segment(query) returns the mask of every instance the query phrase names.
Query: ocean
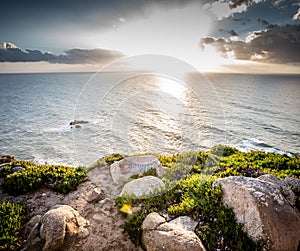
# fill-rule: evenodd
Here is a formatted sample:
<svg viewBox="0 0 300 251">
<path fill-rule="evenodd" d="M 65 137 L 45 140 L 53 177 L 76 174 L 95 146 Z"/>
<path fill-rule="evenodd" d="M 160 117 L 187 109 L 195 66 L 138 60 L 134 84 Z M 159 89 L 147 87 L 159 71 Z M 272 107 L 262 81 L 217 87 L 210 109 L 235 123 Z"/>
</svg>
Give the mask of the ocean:
<svg viewBox="0 0 300 251">
<path fill-rule="evenodd" d="M 91 164 L 106 155 L 117 152 L 126 154 L 145 153 L 172 154 L 193 150 L 207 150 L 218 143 L 233 146 L 243 151 L 255 150 L 300 155 L 300 75 L 274 75 L 212 74 L 189 73 L 185 76 L 184 81 L 156 74 L 133 72 L 101 72 L 96 74 L 92 73 L 47 73 L 25 74 L 0 74 L 0 153 L 14 154 L 16 159 L 23 159 L 40 163 L 64 164 L 74 166 Z M 75 120 L 87 121 L 76 127 L 69 124 Z"/>
</svg>

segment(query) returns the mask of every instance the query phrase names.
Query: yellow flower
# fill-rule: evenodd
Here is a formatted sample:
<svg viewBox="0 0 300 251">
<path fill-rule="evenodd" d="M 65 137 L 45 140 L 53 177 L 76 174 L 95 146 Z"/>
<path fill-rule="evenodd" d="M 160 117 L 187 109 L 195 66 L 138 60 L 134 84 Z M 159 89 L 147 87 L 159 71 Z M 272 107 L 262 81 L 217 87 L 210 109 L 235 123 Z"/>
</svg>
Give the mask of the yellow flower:
<svg viewBox="0 0 300 251">
<path fill-rule="evenodd" d="M 129 204 L 123 204 L 122 208 L 119 210 L 124 213 L 129 214 L 131 215 L 132 213 L 131 208 L 133 207 Z"/>
</svg>

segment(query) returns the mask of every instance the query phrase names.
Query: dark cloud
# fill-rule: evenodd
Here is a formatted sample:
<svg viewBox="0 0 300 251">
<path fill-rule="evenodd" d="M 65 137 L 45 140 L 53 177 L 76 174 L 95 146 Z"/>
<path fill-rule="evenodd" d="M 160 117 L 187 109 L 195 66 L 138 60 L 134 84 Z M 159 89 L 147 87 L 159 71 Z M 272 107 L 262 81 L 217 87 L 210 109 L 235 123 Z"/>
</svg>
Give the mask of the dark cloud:
<svg viewBox="0 0 300 251">
<path fill-rule="evenodd" d="M 56 63 L 75 64 L 101 64 L 116 60 L 117 59 L 124 56 L 124 55 L 119 52 L 109 50 L 99 49 L 86 50 L 82 49 L 73 49 L 66 51 L 64 55 L 62 55 L 54 56 L 56 57 L 48 62 L 52 63 Z"/>
<path fill-rule="evenodd" d="M 49 53 L 44 53 L 38 50 L 30 50 L 28 49 L 24 51 L 12 44 L 3 42 L 0 46 L 0 62 L 36 62 L 45 61 L 50 63 L 67 64 L 102 64 L 110 62 L 119 58 L 123 56 L 120 52 L 108 50 L 100 49 L 85 50 L 83 49 L 72 49 L 64 52 L 65 54 L 56 55 Z"/>
<path fill-rule="evenodd" d="M 249 5 L 255 2 L 255 0 L 232 0 L 228 1 L 231 8 L 235 8 L 243 4 Z M 259 0 L 261 1 L 263 0 Z"/>
<path fill-rule="evenodd" d="M 286 25 L 288 26 L 281 27 L 277 26 L 270 29 L 252 33 L 252 37 L 250 41 L 233 41 L 224 39 L 206 38 L 202 39 L 200 44 L 202 48 L 208 45 L 214 46 L 223 57 L 228 57 L 228 54 L 234 54 L 235 59 L 244 60 L 249 60 L 273 63 L 300 63 L 300 25 Z"/>
<path fill-rule="evenodd" d="M 258 3 L 250 2 L 248 7 L 246 11 L 239 13 L 234 13 L 230 16 L 216 22 L 215 23 L 209 35 L 213 37 L 222 37 L 229 38 L 228 30 L 229 31 L 233 29 L 238 35 L 239 39 L 243 39 L 249 35 L 252 32 L 256 30 L 260 30 L 272 28 L 275 26 L 284 26 L 288 24 L 297 25 L 299 24 L 299 20 L 293 20 L 293 16 L 297 13 L 299 6 L 295 4 L 295 0 L 275 0 L 265 0 Z"/>
</svg>

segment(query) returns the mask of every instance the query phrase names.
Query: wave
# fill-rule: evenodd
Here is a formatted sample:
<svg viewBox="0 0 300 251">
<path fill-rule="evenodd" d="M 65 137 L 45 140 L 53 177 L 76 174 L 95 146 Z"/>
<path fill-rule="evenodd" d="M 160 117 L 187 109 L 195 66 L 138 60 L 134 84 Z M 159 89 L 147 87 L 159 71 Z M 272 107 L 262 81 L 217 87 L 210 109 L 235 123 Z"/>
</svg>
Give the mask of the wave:
<svg viewBox="0 0 300 251">
<path fill-rule="evenodd" d="M 254 150 L 266 152 L 269 152 L 279 154 L 285 154 L 289 156 L 295 156 L 296 154 L 289 152 L 283 151 L 274 147 L 275 146 L 270 145 L 263 141 L 258 139 L 252 138 L 250 139 L 246 139 L 242 141 L 242 145 L 241 146 L 237 146 L 236 148 L 241 151 L 248 152 Z"/>
</svg>

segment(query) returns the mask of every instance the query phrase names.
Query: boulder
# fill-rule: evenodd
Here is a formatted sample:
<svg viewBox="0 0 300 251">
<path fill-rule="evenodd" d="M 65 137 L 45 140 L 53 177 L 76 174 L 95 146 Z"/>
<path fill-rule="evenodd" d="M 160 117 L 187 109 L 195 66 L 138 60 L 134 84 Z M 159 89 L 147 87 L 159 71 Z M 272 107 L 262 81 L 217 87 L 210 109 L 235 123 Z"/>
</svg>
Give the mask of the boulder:
<svg viewBox="0 0 300 251">
<path fill-rule="evenodd" d="M 103 199 L 105 198 L 105 194 L 104 193 L 100 188 L 97 187 L 93 189 L 88 196 L 87 201 L 90 203 L 94 203 L 98 202 Z"/>
<path fill-rule="evenodd" d="M 294 188 L 300 192 L 300 179 L 298 179 L 290 177 L 286 177 L 284 181 L 286 184 Z"/>
<path fill-rule="evenodd" d="M 76 246 L 82 244 L 82 242 L 89 234 L 87 227 L 89 226 L 89 222 L 79 215 L 79 213 L 71 207 L 67 205 L 57 205 L 52 208 L 41 217 L 37 216 L 33 217 L 26 226 L 25 230 L 27 233 L 30 232 L 28 236 L 27 240 L 21 250 L 23 251 L 27 250 L 48 251 L 64 250 L 64 246 Z"/>
<path fill-rule="evenodd" d="M 196 228 L 198 224 L 198 222 L 194 220 L 187 216 L 180 216 L 170 221 L 169 224 L 174 224 L 182 228 L 183 229 L 190 231 L 195 231 Z"/>
<path fill-rule="evenodd" d="M 121 192 L 120 196 L 123 197 L 146 198 L 152 196 L 159 192 L 159 190 L 165 187 L 165 184 L 159 178 L 152 176 L 144 176 L 146 177 L 139 178 L 126 183 Z"/>
<path fill-rule="evenodd" d="M 269 174 L 266 174 L 259 177 L 258 178 L 259 180 L 263 180 L 264 181 L 269 182 L 279 189 L 280 190 L 282 194 L 292 206 L 295 206 L 296 201 L 296 197 L 294 193 L 287 183 L 283 180 L 273 175 Z"/>
<path fill-rule="evenodd" d="M 90 234 L 86 228 L 89 226 L 89 222 L 79 215 L 79 213 L 71 207 L 67 205 L 57 205 L 48 211 L 41 219 L 40 237 L 45 243 L 43 247 L 43 251 L 61 250 L 62 247 L 65 242 L 78 242 L 86 237 Z"/>
<path fill-rule="evenodd" d="M 14 161 L 14 155 L 4 154 L 0 154 L 0 164 L 6 163 L 10 163 L 10 162 Z"/>
<path fill-rule="evenodd" d="M 16 166 L 12 168 L 11 171 L 12 173 L 19 172 L 25 169 L 21 166 Z"/>
<path fill-rule="evenodd" d="M 262 239 L 264 239 L 268 246 L 268 250 L 279 251 L 296 251 L 300 244 L 300 220 L 299 213 L 295 211 L 288 201 L 284 197 L 281 192 L 278 184 L 274 184 L 274 180 L 272 177 L 266 177 L 262 179 L 268 179 L 269 181 L 241 176 L 229 177 L 221 179 L 217 179 L 213 185 L 220 184 L 223 192 L 223 200 L 225 204 L 233 208 L 237 222 L 244 224 L 243 230 L 255 241 Z M 273 182 L 269 182 L 271 179 Z"/>
<path fill-rule="evenodd" d="M 22 231 L 24 236 L 28 236 L 33 229 L 40 223 L 41 215 L 36 215 L 30 219 L 29 222 L 26 223 L 24 227 L 23 231 Z"/>
<path fill-rule="evenodd" d="M 205 248 L 200 240 L 193 231 L 189 231 L 182 228 L 179 225 L 167 223 L 164 218 L 157 213 L 150 213 L 145 219 L 142 225 L 142 245 L 146 251 L 158 251 L 162 250 L 175 251 L 200 251 L 205 250 Z"/>
<path fill-rule="evenodd" d="M 157 174 L 160 179 L 163 175 L 166 168 L 161 166 L 161 165 L 158 159 L 154 156 L 150 155 L 145 155 L 147 156 L 137 156 L 127 157 L 121 160 L 114 163 L 110 166 L 110 170 L 112 178 L 115 184 L 121 184 L 125 182 L 129 178 L 133 175 L 137 174 L 140 175 L 152 168 L 156 169 Z"/>
<path fill-rule="evenodd" d="M 90 122 L 82 120 L 81 120 L 75 120 L 69 123 L 71 124 L 68 125 L 73 126 L 74 126 L 82 124 L 86 124 Z"/>
</svg>

